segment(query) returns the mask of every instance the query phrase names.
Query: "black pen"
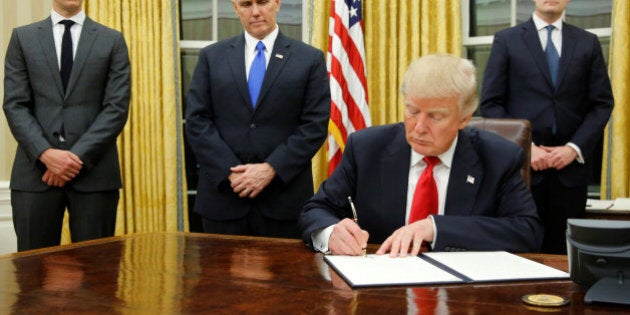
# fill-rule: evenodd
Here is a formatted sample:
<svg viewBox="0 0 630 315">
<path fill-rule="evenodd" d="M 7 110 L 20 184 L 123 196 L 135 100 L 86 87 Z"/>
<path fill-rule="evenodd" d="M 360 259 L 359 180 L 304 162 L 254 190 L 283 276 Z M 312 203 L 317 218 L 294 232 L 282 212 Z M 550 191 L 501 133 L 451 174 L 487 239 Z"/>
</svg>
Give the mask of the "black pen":
<svg viewBox="0 0 630 315">
<path fill-rule="evenodd" d="M 353 214 L 353 218 L 354 222 L 358 225 L 358 218 L 356 209 L 351 197 L 352 196 L 347 196 Z M 364 256 L 367 256 L 366 248 L 362 248 Z"/>
</svg>

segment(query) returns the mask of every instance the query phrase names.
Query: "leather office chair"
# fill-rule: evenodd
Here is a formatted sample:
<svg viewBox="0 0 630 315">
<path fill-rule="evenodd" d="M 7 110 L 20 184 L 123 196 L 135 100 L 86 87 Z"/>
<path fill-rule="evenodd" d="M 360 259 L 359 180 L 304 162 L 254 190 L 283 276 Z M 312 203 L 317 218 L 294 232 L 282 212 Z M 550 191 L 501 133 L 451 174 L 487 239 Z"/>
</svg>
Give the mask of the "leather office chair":
<svg viewBox="0 0 630 315">
<path fill-rule="evenodd" d="M 467 126 L 496 133 L 513 142 L 521 146 L 525 153 L 525 159 L 521 171 L 524 180 L 527 186 L 530 187 L 530 170 L 531 148 L 532 139 L 531 130 L 531 124 L 528 120 L 522 119 L 512 119 L 490 118 L 473 117 Z"/>
</svg>

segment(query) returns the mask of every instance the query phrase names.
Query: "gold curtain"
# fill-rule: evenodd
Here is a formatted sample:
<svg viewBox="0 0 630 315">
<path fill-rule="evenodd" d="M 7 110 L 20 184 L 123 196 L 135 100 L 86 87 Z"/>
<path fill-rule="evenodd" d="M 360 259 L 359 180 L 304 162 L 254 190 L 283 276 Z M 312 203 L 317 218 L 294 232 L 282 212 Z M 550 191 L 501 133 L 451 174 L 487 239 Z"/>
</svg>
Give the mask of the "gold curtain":
<svg viewBox="0 0 630 315">
<path fill-rule="evenodd" d="M 403 115 L 402 99 L 399 92 L 403 74 L 411 61 L 425 54 L 439 52 L 461 55 L 462 49 L 461 18 L 460 0 L 437 1 L 433 0 L 420 0 L 418 1 L 363 1 L 364 36 L 366 56 L 369 105 L 373 125 L 387 124 L 402 121 Z M 328 25 L 331 0 L 310 0 L 309 5 L 308 29 L 312 32 L 307 35 L 312 45 L 326 52 L 328 41 Z M 313 159 L 314 182 L 316 190 L 327 175 L 327 163 L 325 145 Z"/>
<path fill-rule="evenodd" d="M 615 0 L 613 4 L 612 16 L 612 31 L 609 61 L 609 70 L 615 102 L 615 106 L 609 123 L 605 130 L 603 160 L 601 180 L 601 196 L 605 199 L 611 199 L 630 196 L 630 155 L 630 133 L 627 128 L 630 124 L 630 107 L 628 103 L 630 99 L 630 65 L 628 61 L 628 51 L 630 51 L 630 28 L 628 24 L 630 17 L 630 3 L 626 0 Z"/>
<path fill-rule="evenodd" d="M 121 31 L 125 37 L 129 50 L 132 75 L 131 101 L 129 119 L 118 141 L 123 182 L 117 216 L 116 235 L 139 232 L 158 231 L 188 231 L 186 188 L 183 171 L 185 169 L 183 155 L 182 116 L 181 109 L 178 31 L 178 7 L 177 0 L 165 1 L 143 0 L 112 0 L 108 1 L 85 1 L 86 14 L 99 23 Z M 61 239 L 64 243 L 69 241 L 67 226 Z"/>
<path fill-rule="evenodd" d="M 330 15 L 331 0 L 309 0 L 309 6 L 307 9 L 308 15 L 304 20 L 307 25 L 307 37 L 310 45 L 320 49 L 325 53 L 327 52 L 328 38 L 328 26 Z M 328 165 L 327 158 L 327 142 L 325 142 L 312 160 L 312 166 L 314 186 L 315 191 L 317 191 L 320 185 L 327 177 L 327 169 Z"/>
</svg>

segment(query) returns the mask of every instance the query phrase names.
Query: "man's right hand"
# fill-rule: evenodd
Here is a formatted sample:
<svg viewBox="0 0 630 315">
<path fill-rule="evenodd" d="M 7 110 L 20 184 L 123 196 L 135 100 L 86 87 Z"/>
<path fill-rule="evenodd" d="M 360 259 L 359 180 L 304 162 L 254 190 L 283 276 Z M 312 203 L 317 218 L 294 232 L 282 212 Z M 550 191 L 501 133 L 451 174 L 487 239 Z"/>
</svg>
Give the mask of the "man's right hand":
<svg viewBox="0 0 630 315">
<path fill-rule="evenodd" d="M 65 182 L 68 182 L 77 176 L 82 168 L 83 164 L 79 157 L 70 151 L 50 148 L 42 153 L 39 158 L 41 162 L 45 164 L 48 172 L 52 173 L 57 178 Z M 46 182 L 45 178 L 41 179 Z"/>
<path fill-rule="evenodd" d="M 549 168 L 550 167 L 548 159 L 549 152 L 540 147 L 533 144 L 531 146 L 531 166 L 532 170 L 537 171 L 541 171 Z"/>
<path fill-rule="evenodd" d="M 352 219 L 346 218 L 333 226 L 333 230 L 330 236 L 328 246 L 329 250 L 335 255 L 352 255 L 354 256 L 363 255 L 363 249 L 365 249 L 367 245 L 369 234 L 366 230 L 362 230 Z"/>
<path fill-rule="evenodd" d="M 45 174 L 43 175 L 42 180 L 44 182 L 48 185 L 52 187 L 63 187 L 68 182 L 66 181 L 65 181 L 60 177 L 54 174 L 49 170 L 46 170 Z"/>
</svg>

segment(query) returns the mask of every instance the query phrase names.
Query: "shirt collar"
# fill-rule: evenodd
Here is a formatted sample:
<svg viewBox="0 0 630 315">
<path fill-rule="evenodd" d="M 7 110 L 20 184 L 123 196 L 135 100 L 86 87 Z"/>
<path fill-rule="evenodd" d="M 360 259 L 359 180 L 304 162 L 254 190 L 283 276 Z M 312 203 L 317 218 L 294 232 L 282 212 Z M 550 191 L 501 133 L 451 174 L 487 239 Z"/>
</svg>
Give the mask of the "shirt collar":
<svg viewBox="0 0 630 315">
<path fill-rule="evenodd" d="M 274 44 L 279 32 L 279 28 L 277 24 L 273 31 L 261 40 L 264 44 L 267 51 L 272 52 Z M 260 40 L 256 38 L 251 35 L 246 31 L 244 32 L 246 44 L 245 50 L 246 48 L 247 53 L 253 53 L 257 44 Z"/>
<path fill-rule="evenodd" d="M 539 31 L 543 29 L 548 25 L 552 25 L 557 29 L 562 32 L 563 19 L 564 15 L 560 18 L 550 24 L 544 21 L 534 13 L 532 18 L 537 30 Z"/>
<path fill-rule="evenodd" d="M 438 155 L 438 157 L 442 163 L 443 164 L 448 168 L 450 168 L 451 167 L 455 149 L 457 144 L 458 138 L 458 134 L 454 139 L 451 145 L 448 150 L 447 150 L 441 154 Z M 418 162 L 424 158 L 424 155 L 422 155 L 416 152 L 412 149 L 411 152 L 411 164 L 409 165 L 413 166 L 417 164 Z"/>
<path fill-rule="evenodd" d="M 73 21 L 77 24 L 79 25 L 83 25 L 86 18 L 86 14 L 82 9 L 80 12 L 75 15 L 69 18 L 64 17 L 55 11 L 51 9 L 51 18 L 53 25 L 53 26 L 57 25 L 60 21 L 68 19 Z"/>
</svg>

